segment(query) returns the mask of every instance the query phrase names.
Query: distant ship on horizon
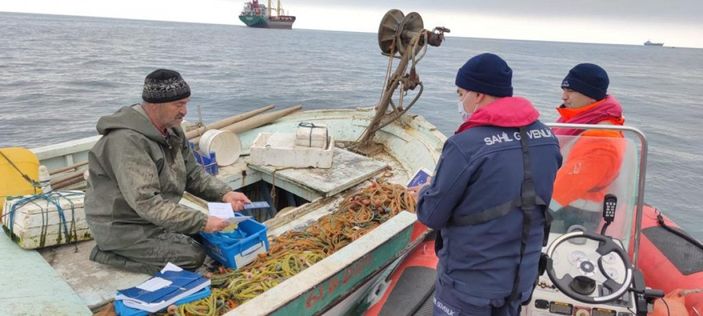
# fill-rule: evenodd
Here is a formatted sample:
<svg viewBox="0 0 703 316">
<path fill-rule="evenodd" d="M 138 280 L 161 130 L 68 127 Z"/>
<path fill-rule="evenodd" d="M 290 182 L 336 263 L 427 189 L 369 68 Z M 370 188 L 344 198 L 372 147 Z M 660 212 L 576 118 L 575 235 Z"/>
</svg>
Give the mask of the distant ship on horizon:
<svg viewBox="0 0 703 316">
<path fill-rule="evenodd" d="M 260 4 L 258 0 L 253 0 L 245 3 L 243 10 L 239 16 L 239 18 L 243 23 L 249 27 L 262 28 L 292 29 L 291 28 L 297 17 L 294 16 L 282 14 L 282 9 L 280 4 L 280 0 L 277 1 L 277 6 L 275 9 L 275 17 L 272 13 L 271 0 L 269 0 L 267 5 Z"/>
<path fill-rule="evenodd" d="M 644 46 L 662 46 L 665 44 L 663 43 L 659 43 L 651 42 L 650 40 L 646 40 L 648 41 L 644 42 Z"/>
</svg>

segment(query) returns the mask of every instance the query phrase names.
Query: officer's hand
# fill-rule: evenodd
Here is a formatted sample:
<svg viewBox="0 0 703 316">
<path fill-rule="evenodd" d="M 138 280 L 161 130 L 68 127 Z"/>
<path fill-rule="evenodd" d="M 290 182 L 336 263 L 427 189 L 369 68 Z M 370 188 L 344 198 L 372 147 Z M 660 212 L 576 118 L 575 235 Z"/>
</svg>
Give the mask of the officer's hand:
<svg viewBox="0 0 703 316">
<path fill-rule="evenodd" d="M 248 203 L 252 203 L 251 202 L 248 197 L 242 193 L 233 191 L 231 191 L 227 193 L 222 197 L 223 202 L 230 203 L 232 206 L 233 210 L 238 211 L 242 211 L 240 210 L 244 209 L 244 204 Z"/>
<path fill-rule="evenodd" d="M 418 199 L 419 191 L 424 187 L 430 184 L 432 179 L 431 177 L 428 177 L 425 183 L 412 187 L 410 187 L 406 190 L 415 198 L 416 201 Z"/>
<path fill-rule="evenodd" d="M 208 233 L 220 231 L 224 229 L 230 225 L 230 221 L 214 216 L 208 216 L 206 224 L 204 229 L 203 230 Z"/>
<path fill-rule="evenodd" d="M 407 190 L 410 195 L 414 197 L 415 200 L 417 200 L 419 192 L 422 187 L 422 185 L 418 185 L 420 186 L 409 187 Z"/>
</svg>

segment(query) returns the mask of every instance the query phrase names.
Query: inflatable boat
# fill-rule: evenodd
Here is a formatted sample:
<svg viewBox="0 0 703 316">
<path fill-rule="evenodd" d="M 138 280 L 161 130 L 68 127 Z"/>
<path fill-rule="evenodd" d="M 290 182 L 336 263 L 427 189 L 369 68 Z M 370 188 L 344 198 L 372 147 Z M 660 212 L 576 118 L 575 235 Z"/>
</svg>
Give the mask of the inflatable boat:
<svg viewBox="0 0 703 316">
<path fill-rule="evenodd" d="M 703 314 L 703 244 L 686 233 L 654 207 L 644 204 L 643 195 L 645 184 L 647 149 L 646 139 L 640 131 L 631 127 L 609 127 L 569 124 L 571 128 L 621 129 L 625 136 L 626 148 L 619 174 L 608 190 L 617 200 L 614 214 L 604 215 L 605 203 L 598 205 L 581 204 L 581 212 L 554 211 L 548 246 L 542 250 L 550 256 L 547 272 L 539 277 L 531 300 L 523 306 L 521 315 L 533 316 L 562 315 L 595 316 L 610 315 L 614 316 L 651 315 L 682 316 Z M 432 240 L 426 240 L 400 261 L 387 276 L 372 287 L 366 301 L 365 315 L 432 315 L 432 293 L 434 289 L 437 259 Z M 573 280 L 579 276 L 587 276 L 594 281 L 593 290 L 587 293 L 574 291 Z M 616 250 L 602 250 L 609 247 Z"/>
</svg>

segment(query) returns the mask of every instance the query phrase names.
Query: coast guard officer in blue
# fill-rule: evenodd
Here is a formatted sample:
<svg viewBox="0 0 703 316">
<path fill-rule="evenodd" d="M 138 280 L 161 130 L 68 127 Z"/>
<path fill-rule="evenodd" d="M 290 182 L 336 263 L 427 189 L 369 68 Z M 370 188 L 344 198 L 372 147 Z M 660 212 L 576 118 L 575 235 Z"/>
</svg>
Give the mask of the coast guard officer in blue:
<svg viewBox="0 0 703 316">
<path fill-rule="evenodd" d="M 459 97 L 458 110 L 464 121 L 456 133 L 446 140 L 432 183 L 419 189 L 417 214 L 420 221 L 439 232 L 436 250 L 439 257 L 434 305 L 434 315 L 519 315 L 520 304 L 530 299 L 538 273 L 538 263 L 545 235 L 545 226 L 549 220 L 546 209 L 551 197 L 554 179 L 562 161 L 558 143 L 550 129 L 538 120 L 539 113 L 526 98 L 512 97 L 512 70 L 503 59 L 494 54 L 484 53 L 471 58 L 457 71 L 456 82 Z"/>
</svg>

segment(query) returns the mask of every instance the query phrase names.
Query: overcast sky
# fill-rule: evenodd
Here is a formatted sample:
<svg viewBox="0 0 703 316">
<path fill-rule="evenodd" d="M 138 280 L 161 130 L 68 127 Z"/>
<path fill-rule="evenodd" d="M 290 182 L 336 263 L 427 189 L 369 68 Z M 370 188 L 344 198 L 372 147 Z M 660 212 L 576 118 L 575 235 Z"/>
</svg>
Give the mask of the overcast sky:
<svg viewBox="0 0 703 316">
<path fill-rule="evenodd" d="M 397 8 L 406 13 L 416 11 L 421 14 L 428 29 L 441 25 L 450 28 L 452 36 L 602 43 L 641 44 L 648 39 L 657 42 L 664 42 L 666 46 L 703 47 L 703 0 L 497 0 L 493 1 L 477 0 L 448 0 L 430 1 L 413 0 L 395 1 L 367 0 L 357 1 L 325 0 L 283 0 L 282 7 L 298 18 L 293 28 L 352 31 L 376 32 L 381 18 L 388 9 Z M 1 0 L 0 11 L 74 15 L 243 25 L 237 17 L 243 5 L 242 0 Z"/>
</svg>

